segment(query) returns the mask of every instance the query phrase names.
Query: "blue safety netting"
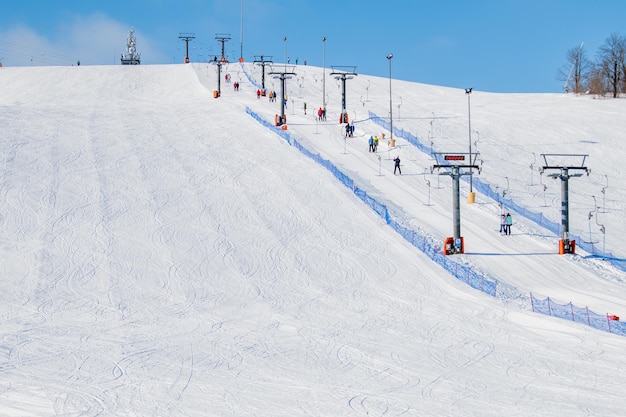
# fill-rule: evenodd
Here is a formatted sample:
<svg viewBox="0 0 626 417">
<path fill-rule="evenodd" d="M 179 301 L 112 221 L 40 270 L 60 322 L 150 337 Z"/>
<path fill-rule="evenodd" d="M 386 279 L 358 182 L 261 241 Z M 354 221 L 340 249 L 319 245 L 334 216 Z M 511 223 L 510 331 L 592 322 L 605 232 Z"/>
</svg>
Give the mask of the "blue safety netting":
<svg viewBox="0 0 626 417">
<path fill-rule="evenodd" d="M 246 112 L 260 123 L 274 132 L 305 155 L 329 170 L 340 182 L 353 191 L 353 193 L 407 241 L 417 248 L 455 277 L 473 288 L 495 297 L 498 296 L 504 299 L 509 299 L 513 297 L 521 298 L 516 289 L 506 286 L 484 273 L 478 272 L 471 267 L 456 262 L 442 253 L 442 245 L 436 243 L 430 238 L 403 226 L 391 215 L 385 205 L 368 195 L 366 191 L 355 185 L 353 180 L 329 161 L 310 151 L 288 133 L 267 121 L 246 106 Z M 589 311 L 587 307 L 581 308 L 570 304 L 560 305 L 549 299 L 540 300 L 530 295 L 531 309 L 535 312 L 586 324 L 597 329 L 626 336 L 626 324 L 619 321 L 610 319 L 608 315 L 602 315 Z M 531 212 L 511 199 L 504 199 L 488 184 L 473 177 L 473 184 L 477 191 L 501 203 L 505 207 L 533 221 L 558 236 L 561 232 L 560 225 L 544 217 L 542 213 Z M 603 253 L 577 236 L 571 235 L 579 247 L 595 255 L 611 260 L 614 265 L 626 271 L 626 261 L 617 259 L 611 253 Z M 404 139 L 422 151 L 431 155 L 434 149 L 423 143 L 415 136 L 403 129 L 394 128 L 393 135 Z M 391 123 L 369 111 L 369 119 L 388 130 Z M 244 69 L 245 74 L 253 85 L 257 85 Z"/>
<path fill-rule="evenodd" d="M 561 224 L 550 220 L 541 213 L 534 212 L 518 204 L 512 199 L 503 199 L 500 194 L 493 189 L 490 184 L 481 181 L 479 178 L 473 177 L 473 186 L 477 191 L 494 200 L 500 203 L 509 210 L 513 211 L 543 227 L 555 234 L 557 236 L 561 236 Z M 571 240 L 576 240 L 576 246 L 597 257 L 605 259 L 613 265 L 626 272 L 626 260 L 617 258 L 610 252 L 604 252 L 599 250 L 593 243 L 585 241 L 578 235 L 570 233 Z M 405 140 L 420 150 L 431 156 L 434 150 L 429 146 L 420 141 L 416 136 L 402 129 L 394 127 L 393 135 Z M 369 119 L 375 123 L 388 130 L 391 128 L 389 120 L 378 116 L 369 111 Z"/>
<path fill-rule="evenodd" d="M 424 236 L 418 232 L 402 225 L 390 212 L 386 205 L 377 200 L 360 187 L 356 185 L 352 179 L 331 162 L 317 154 L 312 152 L 286 131 L 275 126 L 254 112 L 249 107 L 245 111 L 263 125 L 273 131 L 305 155 L 330 171 L 342 184 L 351 189 L 356 196 L 369 207 L 393 229 L 407 241 L 420 250 L 458 279 L 468 284 L 473 288 L 495 297 L 497 288 L 496 281 L 488 278 L 484 273 L 477 272 L 472 268 L 454 261 L 449 257 L 444 255 L 442 251 L 442 244 L 434 242 L 431 238 Z"/>
<path fill-rule="evenodd" d="M 588 325 L 597 329 L 624 336 L 626 336 L 626 323 L 619 321 L 618 319 L 607 314 L 598 314 L 591 311 L 587 308 L 582 308 L 574 306 L 571 302 L 567 304 L 559 304 L 550 298 L 542 299 L 534 298 L 531 293 L 531 303 L 533 311 L 539 313 Z"/>
<path fill-rule="evenodd" d="M 558 305 L 548 298 L 544 300 L 533 299 L 531 295 L 531 304 L 534 311 L 540 313 L 587 324 L 598 329 L 624 335 L 626 330 L 626 324 L 616 320 L 610 320 L 608 315 L 602 315 L 591 312 L 586 308 L 574 307 L 571 303 L 564 306 Z M 557 236 L 561 236 L 561 224 L 550 220 L 541 213 L 534 212 L 520 205 L 510 198 L 502 199 L 501 195 L 492 188 L 490 184 L 481 181 L 473 177 L 473 186 L 477 191 L 498 202 L 508 209 L 532 221 L 553 233 Z M 626 272 L 626 260 L 616 258 L 612 253 L 599 251 L 593 244 L 585 241 L 579 236 L 570 233 L 570 237 L 575 240 L 578 247 L 596 256 L 606 259 L 613 265 Z M 402 129 L 394 128 L 393 135 L 405 140 L 422 151 L 430 155 L 433 153 L 433 149 L 423 143 L 414 135 Z M 391 127 L 389 121 L 369 111 L 369 119 L 387 130 Z"/>
</svg>

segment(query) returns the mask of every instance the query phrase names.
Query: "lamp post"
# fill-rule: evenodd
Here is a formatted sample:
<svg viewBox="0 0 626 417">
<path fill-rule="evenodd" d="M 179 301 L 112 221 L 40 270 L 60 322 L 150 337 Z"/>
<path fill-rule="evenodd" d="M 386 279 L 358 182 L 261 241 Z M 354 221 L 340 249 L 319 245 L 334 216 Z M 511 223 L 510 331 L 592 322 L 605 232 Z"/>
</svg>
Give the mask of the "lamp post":
<svg viewBox="0 0 626 417">
<path fill-rule="evenodd" d="M 466 87 L 465 92 L 468 98 L 468 124 L 469 146 L 469 152 L 470 162 L 472 159 L 472 153 L 471 132 L 471 123 L 470 102 L 470 96 L 472 92 L 473 88 L 467 88 Z M 473 187 L 472 174 L 473 172 L 470 168 L 470 192 L 473 192 Z"/>
<path fill-rule="evenodd" d="M 393 139 L 393 127 L 392 106 L 392 100 L 391 79 L 392 81 L 391 74 L 391 63 L 393 56 L 392 52 L 386 56 L 389 62 L 389 86 L 390 108 L 389 112 L 390 118 L 390 139 Z"/>
<path fill-rule="evenodd" d="M 240 25 L 240 62 L 243 62 L 243 0 L 241 0 L 241 6 Z"/>
<path fill-rule="evenodd" d="M 325 43 L 327 39 L 327 38 L 325 35 L 322 40 L 323 42 L 323 106 L 327 105 L 326 104 L 325 82 Z"/>
<path fill-rule="evenodd" d="M 284 65 L 285 71 L 286 73 L 287 59 L 287 51 L 286 53 L 287 47 L 287 38 L 288 37 L 284 36 Z"/>
</svg>

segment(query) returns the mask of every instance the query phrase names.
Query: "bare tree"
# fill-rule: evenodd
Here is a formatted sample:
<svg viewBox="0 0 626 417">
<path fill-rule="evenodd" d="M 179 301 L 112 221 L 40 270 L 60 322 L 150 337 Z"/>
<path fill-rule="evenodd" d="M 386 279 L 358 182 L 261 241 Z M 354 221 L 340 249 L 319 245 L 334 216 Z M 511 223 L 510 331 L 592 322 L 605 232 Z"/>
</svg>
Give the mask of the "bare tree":
<svg viewBox="0 0 626 417">
<path fill-rule="evenodd" d="M 572 91 L 578 94 L 584 92 L 586 88 L 583 83 L 589 72 L 592 66 L 591 61 L 586 56 L 582 42 L 579 47 L 570 49 L 566 55 L 567 62 L 559 72 L 557 76 L 557 79 L 565 82 L 564 87 L 565 91 L 568 92 Z"/>
<path fill-rule="evenodd" d="M 605 96 L 608 90 L 606 84 L 606 79 L 603 72 L 601 67 L 597 65 L 593 65 L 590 71 L 587 73 L 585 82 L 588 87 L 589 93 L 603 97 Z"/>
<path fill-rule="evenodd" d="M 604 44 L 600 49 L 599 54 L 599 65 L 611 91 L 614 98 L 618 97 L 622 87 L 623 81 L 626 75 L 624 71 L 626 64 L 626 38 L 614 33 L 608 37 Z"/>
<path fill-rule="evenodd" d="M 626 62 L 623 66 L 622 71 L 622 73 L 624 76 L 622 80 L 622 92 L 626 91 Z"/>
</svg>

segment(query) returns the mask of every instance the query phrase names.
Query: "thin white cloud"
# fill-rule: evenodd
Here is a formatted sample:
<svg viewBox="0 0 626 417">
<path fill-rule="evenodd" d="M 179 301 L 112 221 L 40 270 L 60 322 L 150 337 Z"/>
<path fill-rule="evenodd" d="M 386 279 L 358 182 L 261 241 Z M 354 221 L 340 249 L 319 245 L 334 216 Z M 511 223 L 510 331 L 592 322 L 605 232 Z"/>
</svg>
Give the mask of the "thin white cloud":
<svg viewBox="0 0 626 417">
<path fill-rule="evenodd" d="M 9 28 L 5 31 L 0 33 L 0 58 L 4 66 L 57 65 L 72 65 L 80 61 L 84 65 L 98 65 L 119 64 L 119 58 L 125 47 L 129 29 L 131 25 L 117 21 L 103 14 L 97 13 L 87 16 L 76 16 L 60 25 L 54 34 L 49 36 L 44 36 L 35 29 L 21 25 Z M 140 28 L 135 28 L 138 51 L 146 63 L 162 63 L 166 61 L 165 54 L 156 47 L 156 43 L 151 41 L 142 33 Z"/>
</svg>

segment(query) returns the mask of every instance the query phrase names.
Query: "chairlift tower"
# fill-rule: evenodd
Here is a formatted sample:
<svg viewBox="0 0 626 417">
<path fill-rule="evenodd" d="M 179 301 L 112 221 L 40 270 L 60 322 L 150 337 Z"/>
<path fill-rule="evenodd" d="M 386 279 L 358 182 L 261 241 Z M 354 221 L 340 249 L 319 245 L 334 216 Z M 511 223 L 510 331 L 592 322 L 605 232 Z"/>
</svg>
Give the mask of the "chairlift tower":
<svg viewBox="0 0 626 417">
<path fill-rule="evenodd" d="M 436 162 L 431 168 L 431 172 L 435 170 L 444 169 L 447 171 L 438 175 L 450 175 L 453 181 L 453 236 L 445 239 L 443 251 L 445 255 L 464 253 L 464 239 L 461 235 L 460 222 L 460 190 L 459 181 L 461 176 L 466 175 L 472 175 L 472 170 L 477 169 L 480 173 L 480 167 L 475 164 L 479 153 L 471 153 L 463 152 L 453 153 L 433 152 Z M 469 171 L 461 171 L 462 168 L 469 169 Z"/>
<path fill-rule="evenodd" d="M 134 29 L 135 28 L 131 27 L 127 39 L 127 43 L 126 52 L 121 54 L 121 65 L 140 65 L 140 54 L 137 53 L 136 48 L 136 38 L 134 34 Z"/>
<path fill-rule="evenodd" d="M 275 117 L 275 126 L 282 126 L 282 130 L 286 130 L 286 123 L 285 106 L 286 98 L 285 100 L 286 84 L 286 80 L 291 78 L 297 74 L 292 70 L 296 67 L 294 66 L 291 67 L 291 71 L 287 70 L 286 65 L 283 72 L 277 71 L 273 71 L 268 74 L 270 74 L 281 80 L 281 101 L 280 103 L 281 111 L 280 115 L 276 114 Z"/>
<path fill-rule="evenodd" d="M 273 63 L 272 58 L 271 56 L 267 57 L 263 56 L 265 55 L 261 55 L 259 56 L 255 56 L 255 60 L 253 62 L 261 66 L 262 70 L 262 82 L 261 95 L 264 96 L 266 95 L 265 80 L 265 68 L 266 64 L 270 64 Z"/>
<path fill-rule="evenodd" d="M 575 254 L 575 240 L 570 241 L 569 236 L 569 178 L 582 176 L 582 172 L 576 173 L 570 173 L 570 171 L 583 171 L 589 176 L 590 170 L 585 166 L 585 162 L 588 156 L 587 154 L 541 154 L 544 160 L 544 165 L 540 171 L 541 175 L 545 170 L 556 170 L 560 172 L 548 175 L 554 179 L 561 178 L 561 217 L 562 235 L 559 244 L 559 254 Z M 580 164 L 564 164 L 564 162 L 573 161 L 580 160 Z"/>
<path fill-rule="evenodd" d="M 217 90 L 214 91 L 214 98 L 217 98 L 221 96 L 221 71 L 222 61 L 218 59 L 217 55 L 213 55 L 213 58 L 209 61 L 217 66 Z"/>
<path fill-rule="evenodd" d="M 181 39 L 185 41 L 185 54 L 184 63 L 190 63 L 188 46 L 189 42 L 190 41 L 195 39 L 195 34 L 193 33 L 179 33 L 179 39 Z"/>
<path fill-rule="evenodd" d="M 221 53 L 220 62 L 224 63 L 228 62 L 225 56 L 225 42 L 226 42 L 231 39 L 231 38 L 230 34 L 218 33 L 216 33 L 215 38 L 218 42 L 221 42 Z"/>
<path fill-rule="evenodd" d="M 346 99 L 346 80 L 351 79 L 358 75 L 354 72 L 357 66 L 351 66 L 349 67 L 343 66 L 341 67 L 331 67 L 332 71 L 329 75 L 335 76 L 335 79 L 341 80 L 342 84 L 342 109 L 339 121 L 339 123 L 348 123 L 349 121 L 347 112 Z M 342 70 L 342 68 L 347 68 L 347 71 Z"/>
</svg>

